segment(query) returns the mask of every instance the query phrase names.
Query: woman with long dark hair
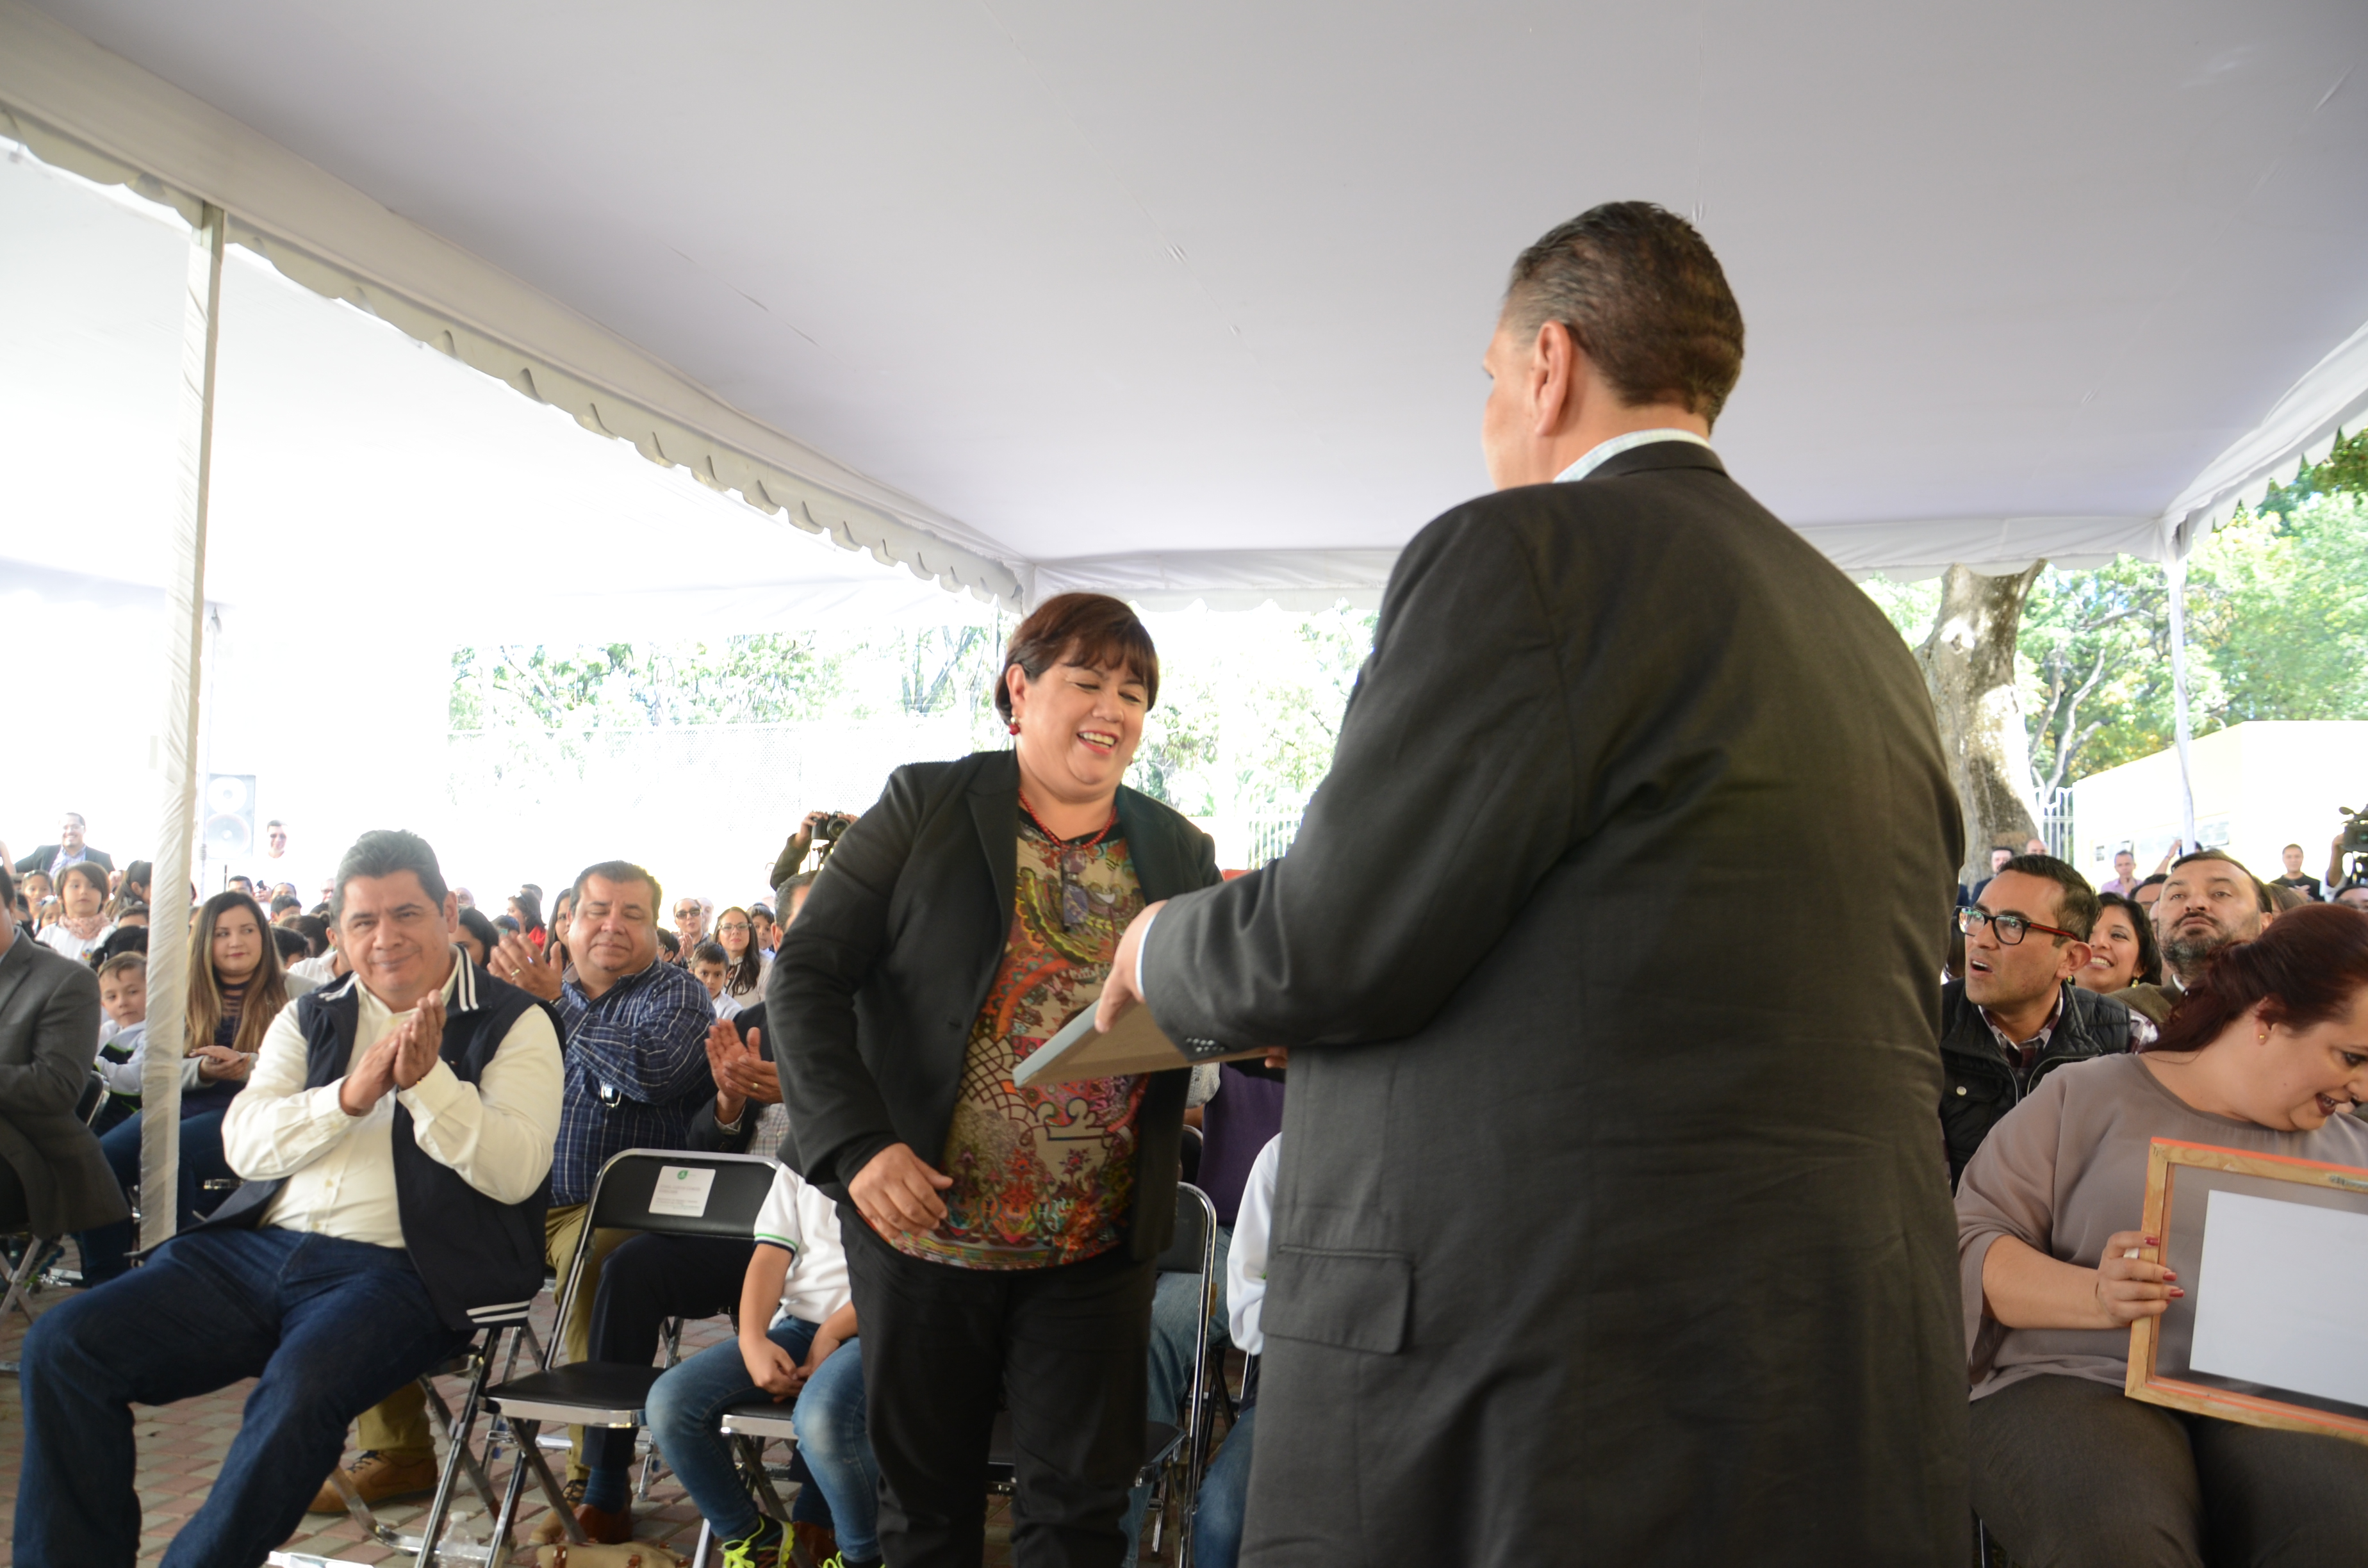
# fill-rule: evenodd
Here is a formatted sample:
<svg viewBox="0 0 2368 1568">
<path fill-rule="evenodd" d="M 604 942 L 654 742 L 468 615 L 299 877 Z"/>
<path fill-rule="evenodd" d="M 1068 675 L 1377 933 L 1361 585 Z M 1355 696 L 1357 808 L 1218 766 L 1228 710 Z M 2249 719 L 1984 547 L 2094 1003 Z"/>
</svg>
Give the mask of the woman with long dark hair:
<svg viewBox="0 0 2368 1568">
<path fill-rule="evenodd" d="M 542 920 L 540 897 L 529 889 L 521 888 L 507 900 L 507 914 L 517 920 L 520 933 L 533 944 L 538 952 L 543 949 L 549 937 L 549 933 Z"/>
<path fill-rule="evenodd" d="M 188 1225 L 211 1210 L 224 1194 L 206 1191 L 205 1182 L 233 1178 L 222 1151 L 221 1115 L 244 1087 L 270 1022 L 293 996 L 313 989 L 313 982 L 287 974 L 263 910 L 252 896 L 233 891 L 216 894 L 201 906 L 192 936 L 179 1131 L 179 1224 Z M 85 1284 L 97 1285 L 123 1272 L 135 1236 L 130 1221 L 81 1234 Z M 135 1118 L 118 1126 L 100 1142 L 127 1195 L 141 1178 L 141 1121 Z M 142 1194 L 143 1206 L 158 1199 Z"/>
<path fill-rule="evenodd" d="M 2281 915 L 2259 938 L 2225 947 L 2180 1000 L 2153 1047 L 2067 1064 L 2045 1078 L 1991 1132 L 1964 1171 L 1958 1193 L 1961 1276 L 1969 1354 L 1971 1494 L 1975 1508 L 2014 1560 L 2067 1564 L 2360 1563 L 2368 1556 L 2368 1448 L 2327 1436 L 2266 1429 L 2130 1400 L 2123 1394 L 2132 1323 L 2165 1312 L 2183 1286 L 2159 1261 L 2158 1239 L 2140 1232 L 2150 1142 L 2160 1137 L 2302 1160 L 2368 1167 L 2368 1128 L 2351 1113 L 2368 1098 L 2368 913 L 2320 904 Z M 2348 1335 L 2317 1347 L 2328 1358 L 2350 1353 Z"/>
<path fill-rule="evenodd" d="M 978 1562 L 982 1552 L 986 1457 L 999 1397 L 1007 1397 L 1019 1459 L 1013 1545 L 1020 1563 L 1119 1563 L 1129 1490 L 1142 1460 L 1153 1265 L 1172 1233 L 1187 1072 L 1012 1088 L 1012 1068 L 1099 997 L 1126 923 L 1147 903 L 1219 881 L 1212 841 L 1174 811 L 1121 785 L 1158 690 L 1159 662 L 1146 630 L 1121 600 L 1068 593 L 1040 606 L 1013 631 L 995 699 L 1017 740 L 1012 749 L 898 769 L 878 804 L 846 832 L 776 953 L 766 1000 L 794 1137 L 783 1153 L 838 1197 L 861 1345 L 870 1437 L 883 1475 L 880 1546 L 899 1568 Z M 768 1540 L 736 1543 L 760 1562 Z"/>
<path fill-rule="evenodd" d="M 770 965 L 760 956 L 755 923 L 749 911 L 735 905 L 723 910 L 714 927 L 715 941 L 724 950 L 728 966 L 723 993 L 742 1007 L 753 1006 L 763 1001 L 764 984 Z"/>
<path fill-rule="evenodd" d="M 2090 933 L 2091 960 L 2074 973 L 2073 982 L 2083 988 L 2109 995 L 2138 983 L 2160 984 L 2161 968 L 2159 949 L 2148 913 L 2126 895 L 2108 892 L 2099 894 L 2100 913 Z"/>
</svg>

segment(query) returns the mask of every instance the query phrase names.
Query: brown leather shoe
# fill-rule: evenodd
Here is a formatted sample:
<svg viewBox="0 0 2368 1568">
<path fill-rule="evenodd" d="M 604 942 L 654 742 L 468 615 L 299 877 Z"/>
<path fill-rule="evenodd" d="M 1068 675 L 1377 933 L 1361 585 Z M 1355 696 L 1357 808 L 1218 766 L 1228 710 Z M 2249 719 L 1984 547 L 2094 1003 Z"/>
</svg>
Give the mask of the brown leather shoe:
<svg viewBox="0 0 2368 1568">
<path fill-rule="evenodd" d="M 562 1490 L 573 1506 L 575 1518 L 590 1544 L 626 1544 L 632 1542 L 632 1518 L 630 1507 L 613 1512 L 582 1504 L 584 1483 L 571 1480 Z M 547 1511 L 529 1538 L 531 1546 L 553 1545 L 567 1539 L 560 1515 Z"/>
<path fill-rule="evenodd" d="M 368 1450 L 360 1454 L 352 1469 L 344 1472 L 364 1502 L 374 1507 L 382 1503 L 432 1494 L 439 1476 L 433 1456 L 413 1458 Z M 308 1508 L 308 1513 L 342 1514 L 348 1510 L 334 1479 L 324 1483 Z"/>
<path fill-rule="evenodd" d="M 789 1525 L 791 1551 L 791 1562 L 797 1568 L 823 1568 L 838 1555 L 834 1529 L 808 1521 L 792 1519 Z"/>
</svg>

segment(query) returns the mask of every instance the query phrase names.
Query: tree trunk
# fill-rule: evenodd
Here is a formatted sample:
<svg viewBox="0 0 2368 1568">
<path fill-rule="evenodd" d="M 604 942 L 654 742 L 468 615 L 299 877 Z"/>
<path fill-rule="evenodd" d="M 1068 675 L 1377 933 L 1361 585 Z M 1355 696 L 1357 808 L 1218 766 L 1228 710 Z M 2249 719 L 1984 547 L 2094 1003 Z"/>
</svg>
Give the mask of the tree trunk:
<svg viewBox="0 0 2368 1568">
<path fill-rule="evenodd" d="M 1933 629 L 1917 653 L 1938 715 L 1941 736 L 1964 815 L 1966 860 L 1959 875 L 1968 885 L 1989 875 L 1989 851 L 2001 845 L 2020 853 L 2027 841 L 2038 835 L 2030 790 L 2029 743 L 2017 689 L 2015 661 L 2021 610 L 2044 562 L 2014 576 L 1986 576 L 1956 564 L 1948 569 Z"/>
</svg>

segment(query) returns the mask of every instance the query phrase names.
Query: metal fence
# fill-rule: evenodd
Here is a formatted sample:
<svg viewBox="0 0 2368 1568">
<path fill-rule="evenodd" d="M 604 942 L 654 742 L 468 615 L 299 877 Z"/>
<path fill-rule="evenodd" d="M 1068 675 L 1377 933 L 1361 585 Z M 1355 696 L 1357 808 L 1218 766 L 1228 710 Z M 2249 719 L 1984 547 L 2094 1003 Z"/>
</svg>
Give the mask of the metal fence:
<svg viewBox="0 0 2368 1568">
<path fill-rule="evenodd" d="M 2047 844 L 2050 855 L 2077 866 L 2072 790 L 2061 790 L 2046 793 L 2040 799 L 2039 836 Z"/>
</svg>

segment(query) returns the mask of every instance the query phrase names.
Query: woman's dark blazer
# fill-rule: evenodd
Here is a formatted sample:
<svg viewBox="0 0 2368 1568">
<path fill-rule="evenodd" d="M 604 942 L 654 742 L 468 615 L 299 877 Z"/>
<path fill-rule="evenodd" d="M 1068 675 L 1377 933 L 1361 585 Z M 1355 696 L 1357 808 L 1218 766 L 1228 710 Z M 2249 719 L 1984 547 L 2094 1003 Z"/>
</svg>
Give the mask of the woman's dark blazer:
<svg viewBox="0 0 2368 1568">
<path fill-rule="evenodd" d="M 843 835 L 777 950 L 764 1000 L 780 1044 L 776 1058 L 791 1127 L 781 1159 L 838 1198 L 853 1223 L 845 1185 L 881 1150 L 902 1142 L 933 1166 L 941 1158 L 958 1094 L 969 1032 L 995 979 L 1014 918 L 1019 814 L 1017 756 L 1008 750 L 898 768 L 877 804 Z M 1188 1073 L 1180 1070 L 1151 1075 L 1142 1099 L 1128 1249 L 1137 1260 L 1156 1256 L 1170 1238 Z M 1220 882 L 1212 841 L 1174 810 L 1121 787 L 1115 806 L 1144 900 L 1155 902 Z"/>
</svg>

